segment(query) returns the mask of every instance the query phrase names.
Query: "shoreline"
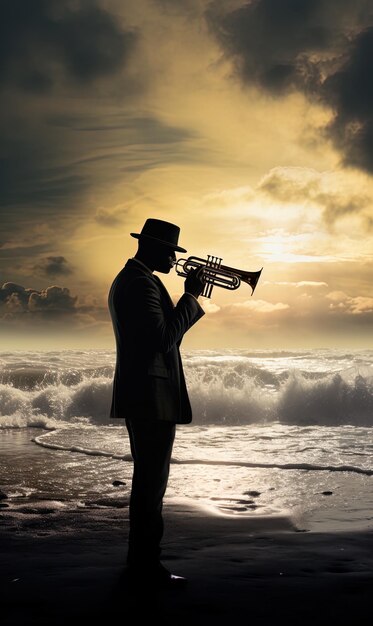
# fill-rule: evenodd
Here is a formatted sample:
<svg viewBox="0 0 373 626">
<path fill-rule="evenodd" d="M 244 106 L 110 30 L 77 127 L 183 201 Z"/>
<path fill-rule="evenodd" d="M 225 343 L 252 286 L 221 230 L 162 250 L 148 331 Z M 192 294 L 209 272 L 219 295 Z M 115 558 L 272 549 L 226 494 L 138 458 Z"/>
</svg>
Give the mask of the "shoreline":
<svg viewBox="0 0 373 626">
<path fill-rule="evenodd" d="M 86 514 L 93 520 L 95 514 L 102 510 L 116 509 L 123 510 L 128 506 L 132 469 L 132 465 L 122 465 L 122 459 L 117 466 L 105 466 L 107 455 L 88 455 L 66 449 L 59 450 L 35 444 L 34 438 L 43 434 L 50 434 L 46 429 L 29 428 L 7 429 L 2 432 L 0 467 L 2 478 L 0 488 L 9 498 L 0 501 L 0 508 L 3 528 L 8 519 L 12 528 L 32 527 L 33 515 L 44 515 L 44 527 L 48 526 L 47 517 L 51 527 L 64 527 L 64 523 L 75 514 L 79 519 Z M 198 515 L 236 520 L 241 517 L 246 524 L 258 524 L 257 520 L 288 518 L 295 529 L 322 532 L 341 532 L 368 531 L 373 528 L 371 488 L 372 477 L 363 475 L 324 471 L 314 477 L 305 469 L 286 471 L 283 494 L 273 488 L 277 481 L 268 475 L 268 471 L 276 471 L 267 466 L 247 468 L 251 471 L 259 470 L 256 475 L 251 475 L 237 492 L 230 491 L 232 485 L 227 483 L 225 491 L 218 488 L 203 497 L 193 497 L 193 490 L 187 497 L 172 490 L 172 481 L 186 480 L 186 475 L 178 475 L 179 468 L 199 464 L 199 459 L 181 462 L 174 457 L 165 504 L 176 511 L 185 504 L 186 508 L 195 508 Z M 303 491 L 308 498 L 307 505 L 302 506 L 302 502 L 289 502 L 292 480 L 302 485 Z M 220 473 L 215 473 L 211 479 L 212 490 L 220 481 Z M 83 474 L 73 468 L 93 461 L 96 465 L 86 465 Z M 73 476 L 74 470 L 77 475 L 66 490 L 64 479 Z M 215 466 L 209 459 L 202 462 L 210 471 Z M 216 468 L 232 463 L 220 460 L 216 462 Z M 101 479 L 103 489 L 96 490 L 96 483 Z M 308 497 L 309 493 L 316 494 L 313 502 Z M 343 477 L 343 485 L 334 481 Z M 30 473 L 31 468 L 35 468 L 35 474 Z M 95 473 L 87 471 L 91 466 Z M 250 491 L 246 487 L 250 483 Z M 70 465 L 73 469 L 70 475 Z"/>
<path fill-rule="evenodd" d="M 317 620 L 338 619 L 340 623 L 354 623 L 371 612 L 371 589 L 373 581 L 373 531 L 327 533 L 295 531 L 285 520 L 251 518 L 215 517 L 188 507 L 166 505 L 165 510 L 165 533 L 163 545 L 163 561 L 169 569 L 188 578 L 188 584 L 184 590 L 155 590 L 150 583 L 135 591 L 126 577 L 125 566 L 127 531 L 126 510 L 81 511 L 78 515 L 70 514 L 69 524 L 57 522 L 53 532 L 45 533 L 48 516 L 36 515 L 31 528 L 3 531 L 0 537 L 2 608 L 3 626 L 18 626 L 32 624 L 88 624 L 100 615 L 103 620 L 114 616 L 119 610 L 123 623 L 129 617 L 156 615 L 166 624 L 222 625 L 231 619 L 240 619 L 244 624 L 256 618 L 265 624 L 275 624 L 282 618 L 288 623 L 311 624 Z"/>
<path fill-rule="evenodd" d="M 187 577 L 189 582 L 184 590 L 155 590 L 149 583 L 135 590 L 126 576 L 125 566 L 128 525 L 128 502 L 124 496 L 118 506 L 84 507 L 74 509 L 49 499 L 26 503 L 23 512 L 10 508 L 0 508 L 0 583 L 3 594 L 2 619 L 3 626 L 59 626 L 88 624 L 115 619 L 118 612 L 124 623 L 136 623 L 141 618 L 161 619 L 162 625 L 225 626 L 234 619 L 246 624 L 255 619 L 265 626 L 284 620 L 286 624 L 309 625 L 328 620 L 351 624 L 364 621 L 371 610 L 371 589 L 373 582 L 373 530 L 355 530 L 351 527 L 340 531 L 303 531 L 286 515 L 268 516 L 217 513 L 215 507 L 191 506 L 189 499 L 165 500 L 165 532 L 163 546 L 163 562 L 173 572 Z M 21 447 L 22 456 L 28 450 L 36 456 L 54 454 L 32 443 L 26 433 L 18 432 L 16 438 L 25 445 Z M 9 453 L 13 459 L 14 451 L 10 440 Z"/>
</svg>

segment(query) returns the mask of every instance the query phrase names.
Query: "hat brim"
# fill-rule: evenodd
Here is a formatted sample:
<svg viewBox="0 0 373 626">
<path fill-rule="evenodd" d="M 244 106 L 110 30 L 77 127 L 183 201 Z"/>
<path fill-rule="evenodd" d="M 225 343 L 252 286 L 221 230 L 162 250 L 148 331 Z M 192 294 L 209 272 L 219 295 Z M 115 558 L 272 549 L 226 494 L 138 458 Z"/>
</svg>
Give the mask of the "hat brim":
<svg viewBox="0 0 373 626">
<path fill-rule="evenodd" d="M 131 236 L 137 239 L 146 239 L 157 242 L 160 244 L 164 245 L 176 251 L 182 252 L 186 254 L 187 250 L 181 247 L 159 239 L 148 235 L 146 235 L 139 233 L 130 233 Z"/>
</svg>

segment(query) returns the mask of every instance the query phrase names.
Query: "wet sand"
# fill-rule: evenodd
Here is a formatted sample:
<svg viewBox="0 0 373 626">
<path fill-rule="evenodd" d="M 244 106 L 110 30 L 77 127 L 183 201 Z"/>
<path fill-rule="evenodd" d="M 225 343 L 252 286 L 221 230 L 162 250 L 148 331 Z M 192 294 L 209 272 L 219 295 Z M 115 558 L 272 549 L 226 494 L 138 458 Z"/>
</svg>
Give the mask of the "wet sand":
<svg viewBox="0 0 373 626">
<path fill-rule="evenodd" d="M 166 528 L 163 557 L 164 564 L 174 572 L 188 577 L 188 583 L 184 589 L 154 589 L 150 580 L 135 588 L 128 579 L 125 568 L 126 543 L 128 526 L 126 508 L 113 509 L 81 510 L 64 514 L 45 511 L 14 519 L 4 508 L 0 511 L 2 527 L 0 538 L 1 580 L 1 613 L 3 626 L 82 624 L 100 623 L 133 624 L 140 618 L 160 619 L 161 624 L 223 625 L 260 623 L 266 626 L 279 623 L 294 624 L 357 624 L 370 619 L 373 582 L 373 531 L 333 533 L 300 532 L 285 518 L 250 518 L 219 516 L 188 508 L 181 503 L 165 507 Z"/>
</svg>

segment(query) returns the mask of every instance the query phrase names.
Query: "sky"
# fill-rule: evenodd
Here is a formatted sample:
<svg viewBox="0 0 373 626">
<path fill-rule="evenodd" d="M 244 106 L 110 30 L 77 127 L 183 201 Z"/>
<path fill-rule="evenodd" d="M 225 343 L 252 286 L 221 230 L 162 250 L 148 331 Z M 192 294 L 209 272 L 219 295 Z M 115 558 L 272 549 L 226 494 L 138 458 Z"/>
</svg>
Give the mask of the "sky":
<svg viewBox="0 0 373 626">
<path fill-rule="evenodd" d="M 114 348 L 114 341 L 106 300 L 112 280 L 138 247 L 130 232 L 139 232 L 148 217 L 166 220 L 181 226 L 180 243 L 190 255 L 222 257 L 224 264 L 241 270 L 263 271 L 254 295 L 245 283 L 236 292 L 215 288 L 210 300 L 201 301 L 207 315 L 183 338 L 183 349 L 293 349 L 316 348 L 361 349 L 372 347 L 373 298 L 373 6 L 370 0 L 9 0 L 2 0 L 0 7 L 0 204 L 2 228 L 0 238 L 0 350 Z M 176 302 L 183 292 L 183 279 L 174 273 L 160 276 Z"/>
</svg>

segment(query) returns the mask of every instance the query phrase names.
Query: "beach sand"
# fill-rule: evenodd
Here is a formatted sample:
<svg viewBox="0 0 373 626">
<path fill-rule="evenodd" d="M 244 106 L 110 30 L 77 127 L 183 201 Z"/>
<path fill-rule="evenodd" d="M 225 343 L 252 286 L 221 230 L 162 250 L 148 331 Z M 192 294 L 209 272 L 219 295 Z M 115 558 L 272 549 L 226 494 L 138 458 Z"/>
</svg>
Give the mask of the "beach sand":
<svg viewBox="0 0 373 626">
<path fill-rule="evenodd" d="M 125 569 L 126 543 L 128 527 L 127 507 L 90 510 L 83 509 L 65 514 L 53 513 L 53 506 L 13 518 L 6 509 L 1 509 L 2 527 L 0 543 L 1 575 L 1 623 L 5 626 L 34 625 L 90 624 L 95 623 L 136 624 L 143 618 L 152 623 L 159 618 L 161 624 L 226 625 L 234 623 L 272 625 L 281 621 L 287 624 L 327 624 L 333 620 L 336 624 L 360 624 L 370 619 L 373 587 L 373 531 L 335 533 L 300 532 L 285 518 L 219 516 L 179 504 L 165 505 L 165 531 L 163 561 L 173 572 L 188 577 L 188 584 L 183 589 L 154 589 L 150 583 L 136 588 L 129 582 Z"/>
</svg>

